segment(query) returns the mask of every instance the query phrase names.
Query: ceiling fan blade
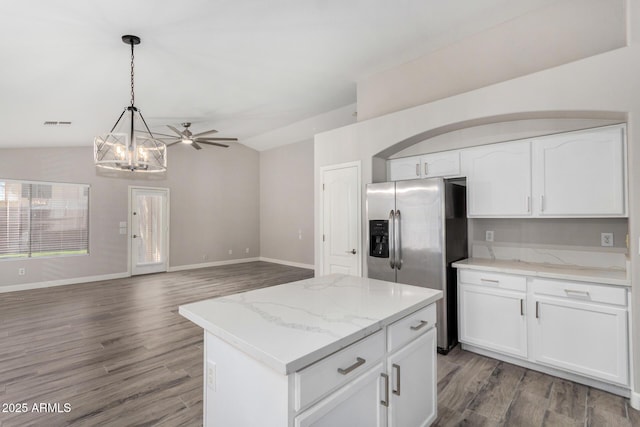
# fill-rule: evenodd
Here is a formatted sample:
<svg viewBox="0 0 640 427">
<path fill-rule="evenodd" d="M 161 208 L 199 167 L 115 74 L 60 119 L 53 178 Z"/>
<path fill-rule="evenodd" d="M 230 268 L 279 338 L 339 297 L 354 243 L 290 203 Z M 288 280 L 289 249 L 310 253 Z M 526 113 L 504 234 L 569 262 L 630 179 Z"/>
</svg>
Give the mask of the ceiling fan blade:
<svg viewBox="0 0 640 427">
<path fill-rule="evenodd" d="M 198 145 L 194 140 L 191 144 L 195 149 L 200 150 L 203 148 L 199 145 Z"/>
<path fill-rule="evenodd" d="M 168 127 L 173 131 L 181 138 L 183 137 L 183 133 L 181 132 L 177 129 L 171 125 L 167 125 L 167 127 Z"/>
<path fill-rule="evenodd" d="M 167 148 L 168 147 L 174 145 L 182 141 L 179 140 L 171 143 L 165 144 Z"/>
<path fill-rule="evenodd" d="M 197 138 L 197 139 L 199 142 L 204 141 L 209 141 L 207 142 L 216 141 L 238 141 L 238 139 L 236 138 Z"/>
<path fill-rule="evenodd" d="M 214 142 L 205 141 L 199 140 L 198 143 L 202 144 L 213 145 L 228 148 L 229 146 L 225 144 L 222 144 Z"/>
<path fill-rule="evenodd" d="M 193 137 L 196 137 L 205 135 L 219 132 L 216 130 L 208 130 L 210 131 L 201 132 L 197 134 L 194 134 Z"/>
</svg>

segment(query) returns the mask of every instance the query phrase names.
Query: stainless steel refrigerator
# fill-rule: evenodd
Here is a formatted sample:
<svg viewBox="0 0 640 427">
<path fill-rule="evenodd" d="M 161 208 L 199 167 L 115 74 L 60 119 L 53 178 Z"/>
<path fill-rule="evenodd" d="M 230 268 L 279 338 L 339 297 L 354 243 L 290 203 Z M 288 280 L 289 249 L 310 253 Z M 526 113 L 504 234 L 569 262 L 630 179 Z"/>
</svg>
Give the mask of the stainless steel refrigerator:
<svg viewBox="0 0 640 427">
<path fill-rule="evenodd" d="M 437 303 L 438 351 L 446 353 L 457 344 L 457 298 L 456 273 L 450 264 L 467 257 L 466 189 L 464 179 L 445 180 L 440 178 L 433 178 L 371 184 L 367 185 L 366 194 L 367 232 L 367 277 L 442 290 L 444 298 Z"/>
</svg>

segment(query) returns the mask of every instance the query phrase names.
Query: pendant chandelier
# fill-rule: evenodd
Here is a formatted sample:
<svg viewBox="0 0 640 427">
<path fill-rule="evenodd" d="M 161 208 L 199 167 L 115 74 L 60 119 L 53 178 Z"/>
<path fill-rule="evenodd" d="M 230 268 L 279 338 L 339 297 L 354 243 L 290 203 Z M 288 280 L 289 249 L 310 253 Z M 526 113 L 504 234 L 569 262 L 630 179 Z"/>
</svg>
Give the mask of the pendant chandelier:
<svg viewBox="0 0 640 427">
<path fill-rule="evenodd" d="M 165 144 L 154 137 L 146 123 L 140 111 L 134 104 L 135 99 L 134 88 L 134 46 L 140 43 L 140 38 L 133 35 L 123 35 L 122 41 L 131 46 L 131 104 L 124 109 L 109 133 L 94 137 L 94 157 L 95 165 L 101 168 L 116 170 L 126 170 L 134 172 L 166 172 L 167 160 L 167 148 Z M 135 129 L 145 129 L 139 132 Z"/>
</svg>

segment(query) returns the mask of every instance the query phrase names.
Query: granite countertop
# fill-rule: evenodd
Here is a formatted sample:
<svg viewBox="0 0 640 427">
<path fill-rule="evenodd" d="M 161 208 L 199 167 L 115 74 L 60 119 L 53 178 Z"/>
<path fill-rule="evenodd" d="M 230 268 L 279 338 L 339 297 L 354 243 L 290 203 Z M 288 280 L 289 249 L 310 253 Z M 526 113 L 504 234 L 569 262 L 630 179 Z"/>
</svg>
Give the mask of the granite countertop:
<svg viewBox="0 0 640 427">
<path fill-rule="evenodd" d="M 292 373 L 368 335 L 401 318 L 442 298 L 442 291 L 366 278 L 333 274 L 179 306 L 179 313 L 207 331 L 285 375 Z"/>
<path fill-rule="evenodd" d="M 535 277 L 539 277 L 588 282 L 621 286 L 630 286 L 630 281 L 625 270 L 619 269 L 604 269 L 584 267 L 572 265 L 563 265 L 536 263 L 532 263 L 520 261 L 504 260 L 495 260 L 479 258 L 471 258 L 453 263 L 453 267 L 460 269 L 470 269 L 503 273 L 525 275 Z"/>
</svg>

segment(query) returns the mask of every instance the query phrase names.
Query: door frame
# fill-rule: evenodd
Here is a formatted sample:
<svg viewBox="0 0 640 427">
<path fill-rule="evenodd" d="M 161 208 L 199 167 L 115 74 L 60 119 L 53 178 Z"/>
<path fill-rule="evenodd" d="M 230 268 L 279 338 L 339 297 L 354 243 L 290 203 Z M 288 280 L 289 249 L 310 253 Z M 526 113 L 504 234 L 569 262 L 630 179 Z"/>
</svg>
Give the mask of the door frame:
<svg viewBox="0 0 640 427">
<path fill-rule="evenodd" d="M 170 263 L 170 189 L 165 187 L 152 187 L 133 185 L 128 185 L 128 206 L 127 213 L 128 211 L 127 224 L 127 268 L 128 276 L 132 277 L 132 247 L 133 243 L 132 232 L 132 198 L 133 190 L 137 189 L 140 190 L 147 190 L 164 191 L 166 194 L 166 228 L 167 226 L 165 243 L 166 259 L 166 263 L 167 271 L 169 271 Z"/>
<path fill-rule="evenodd" d="M 320 195 L 319 208 L 319 224 L 317 237 L 319 244 L 319 262 L 317 275 L 321 276 L 325 274 L 324 269 L 324 248 L 325 246 L 322 238 L 324 230 L 324 195 L 322 186 L 324 185 L 324 176 L 325 172 L 333 170 L 355 167 L 357 179 L 357 193 L 356 198 L 358 201 L 356 208 L 356 242 L 359 253 L 357 259 L 357 276 L 362 276 L 363 255 L 362 244 L 362 189 L 361 160 L 331 165 L 323 166 L 319 167 L 320 175 L 320 179 L 318 191 Z"/>
</svg>

